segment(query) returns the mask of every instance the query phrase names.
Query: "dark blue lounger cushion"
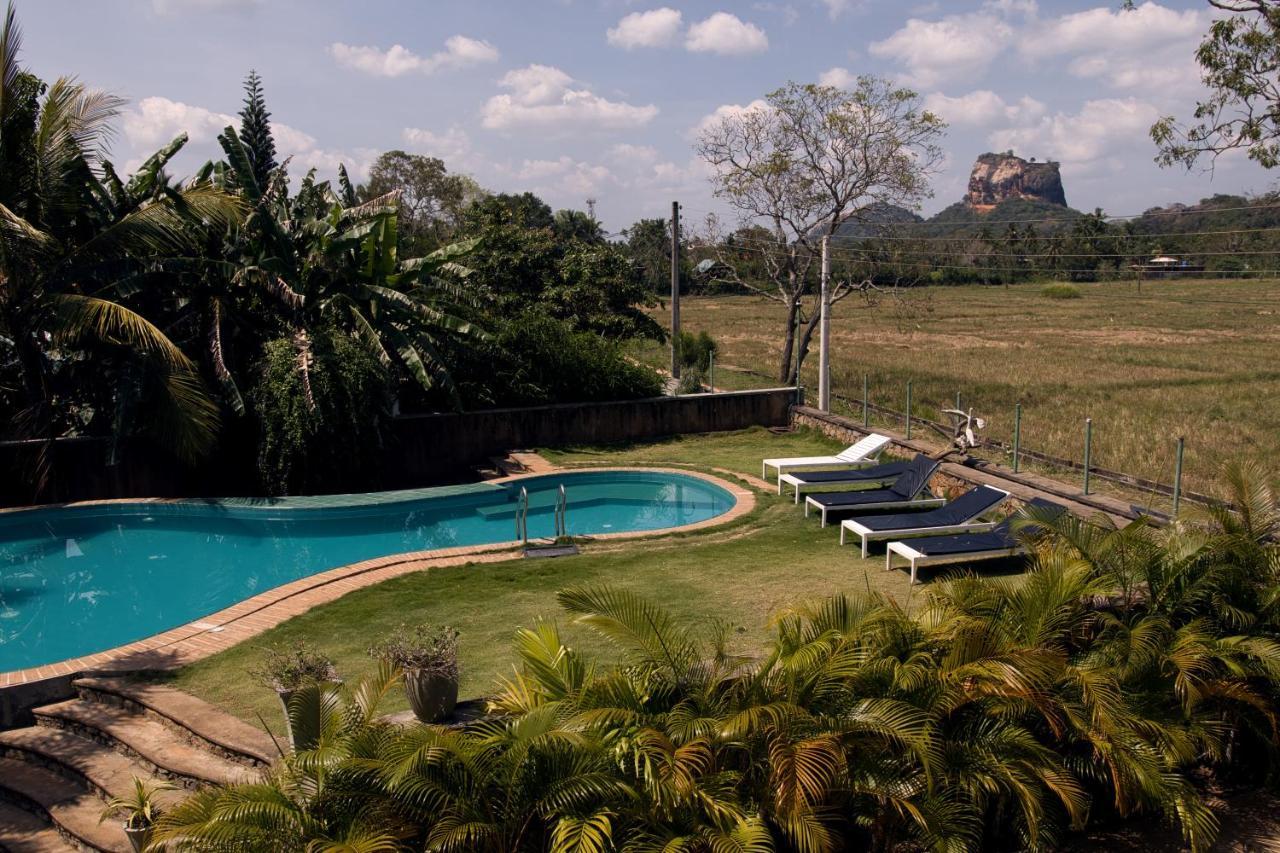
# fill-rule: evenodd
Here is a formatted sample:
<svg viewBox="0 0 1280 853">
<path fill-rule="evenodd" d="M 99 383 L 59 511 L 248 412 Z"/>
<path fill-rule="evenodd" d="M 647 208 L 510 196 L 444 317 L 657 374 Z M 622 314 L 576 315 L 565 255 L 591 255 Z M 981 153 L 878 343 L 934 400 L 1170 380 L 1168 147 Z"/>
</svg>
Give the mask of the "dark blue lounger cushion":
<svg viewBox="0 0 1280 853">
<path fill-rule="evenodd" d="M 858 517 L 853 520 L 874 531 L 887 531 L 918 528 L 951 526 L 964 523 L 998 506 L 1007 496 L 1005 492 L 988 486 L 978 486 L 943 507 L 922 512 Z"/>
<path fill-rule="evenodd" d="M 890 488 L 884 489 L 822 493 L 811 495 L 808 499 L 827 509 L 855 508 L 869 504 L 910 501 L 922 492 L 941 463 L 922 454 L 918 454 Z"/>
<path fill-rule="evenodd" d="M 910 547 L 927 556 L 948 556 L 969 553 L 977 553 L 1015 548 L 1020 543 L 1012 531 L 1013 522 L 1020 516 L 1014 515 L 1007 518 L 989 532 L 983 533 L 961 534 L 916 538 L 909 540 Z M 1053 502 L 1037 498 L 1029 503 L 1037 508 L 1066 512 L 1065 508 Z"/>
</svg>

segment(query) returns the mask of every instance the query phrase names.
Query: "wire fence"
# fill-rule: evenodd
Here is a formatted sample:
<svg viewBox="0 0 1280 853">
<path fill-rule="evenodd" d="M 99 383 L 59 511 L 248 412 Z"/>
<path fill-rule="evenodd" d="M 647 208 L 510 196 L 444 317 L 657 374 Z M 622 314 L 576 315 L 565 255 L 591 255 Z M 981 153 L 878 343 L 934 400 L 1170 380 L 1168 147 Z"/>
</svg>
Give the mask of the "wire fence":
<svg viewBox="0 0 1280 853">
<path fill-rule="evenodd" d="M 1007 414 L 982 405 L 979 399 L 958 391 L 953 399 L 940 400 L 921 397 L 913 380 L 907 380 L 897 388 L 892 404 L 884 382 L 874 382 L 870 373 L 863 373 L 860 387 L 843 387 L 832 391 L 833 413 L 842 415 L 869 429 L 882 428 L 894 430 L 909 439 L 951 437 L 954 424 L 938 419 L 946 409 L 970 412 L 992 424 L 1008 425 L 1005 434 L 994 429 L 982 430 L 982 444 L 972 455 L 1009 466 L 1015 474 L 1033 472 L 1078 485 L 1085 494 L 1103 493 L 1125 500 L 1143 513 L 1163 518 L 1175 515 L 1188 503 L 1219 506 L 1222 500 L 1187 487 L 1184 463 L 1187 443 L 1185 437 L 1178 437 L 1156 454 L 1162 459 L 1161 467 L 1168 472 L 1168 479 L 1135 473 L 1099 463 L 1097 450 L 1106 443 L 1108 422 L 1082 416 L 1079 422 L 1079 445 L 1054 452 L 1026 440 L 1024 404 L 1017 402 Z M 774 377 L 748 368 L 721 365 L 721 376 L 731 372 L 770 382 Z"/>
</svg>

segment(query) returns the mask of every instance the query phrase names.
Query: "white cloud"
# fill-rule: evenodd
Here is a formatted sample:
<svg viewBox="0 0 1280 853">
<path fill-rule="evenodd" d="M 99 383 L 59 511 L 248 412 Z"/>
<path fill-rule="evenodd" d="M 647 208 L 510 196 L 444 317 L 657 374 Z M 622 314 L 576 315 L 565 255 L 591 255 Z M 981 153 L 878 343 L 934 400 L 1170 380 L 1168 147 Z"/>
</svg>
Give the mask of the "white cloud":
<svg viewBox="0 0 1280 853">
<path fill-rule="evenodd" d="M 880 58 L 898 61 L 907 68 L 906 83 L 923 87 L 933 87 L 942 83 L 977 78 L 986 70 L 1013 37 L 1014 29 L 996 9 L 962 15 L 951 15 L 935 21 L 912 18 L 901 28 L 882 41 L 872 43 L 869 49 L 871 54 Z"/>
<path fill-rule="evenodd" d="M 415 152 L 439 158 L 452 167 L 460 162 L 469 160 L 471 152 L 471 143 L 468 134 L 456 125 L 441 134 L 427 129 L 409 127 L 402 130 L 402 138 L 408 148 Z"/>
<path fill-rule="evenodd" d="M 1211 17 L 1207 11 L 1192 9 L 1177 11 L 1150 1 L 1130 10 L 1102 7 L 1065 15 L 1043 22 L 1019 42 L 1019 51 L 1028 59 L 1071 57 L 1066 66 L 1069 73 L 1080 78 L 1100 79 L 1117 89 L 1166 94 L 1191 92 L 1198 86 L 1200 74 L 1194 59 L 1196 46 L 1210 25 Z"/>
<path fill-rule="evenodd" d="M 1025 156 L 1034 156 L 1061 161 L 1066 172 L 1086 173 L 1108 162 L 1118 161 L 1129 155 L 1138 147 L 1149 160 L 1150 143 L 1147 134 L 1148 128 L 1159 117 L 1159 111 L 1152 105 L 1136 98 L 1092 100 L 1085 102 L 1076 114 L 1059 112 L 1026 126 L 1000 130 L 991 134 L 990 141 L 996 150 L 1012 149 Z"/>
<path fill-rule="evenodd" d="M 263 0 L 151 0 L 154 11 L 160 14 L 174 14 L 186 11 L 229 10 L 248 9 L 259 5 Z"/>
<path fill-rule="evenodd" d="M 446 40 L 444 49 L 426 57 L 419 56 L 404 46 L 397 44 L 386 50 L 371 46 L 355 46 L 337 42 L 330 45 L 329 52 L 339 65 L 377 76 L 396 77 L 409 73 L 431 74 L 441 69 L 454 69 L 495 61 L 499 58 L 499 51 L 490 43 L 460 35 L 455 35 Z"/>
<path fill-rule="evenodd" d="M 819 85 L 845 89 L 851 89 L 857 85 L 858 76 L 845 67 L 832 67 L 821 73 L 818 79 Z"/>
<path fill-rule="evenodd" d="M 195 142 L 212 140 L 229 125 L 239 125 L 237 117 L 161 97 L 148 97 L 140 100 L 123 114 L 122 125 L 125 139 L 136 148 L 145 150 L 147 156 L 153 150 L 165 145 L 179 134 L 185 132 Z"/>
<path fill-rule="evenodd" d="M 574 88 L 575 81 L 559 68 L 534 64 L 522 69 L 510 71 L 501 79 L 500 85 L 512 92 L 491 97 L 482 108 L 482 122 L 487 129 L 507 130 L 519 127 L 546 127 L 568 132 L 584 129 L 626 129 L 644 126 L 658 114 L 658 108 L 651 104 L 642 106 L 609 100 L 584 88 Z"/>
<path fill-rule="evenodd" d="M 762 99 L 757 99 L 745 105 L 735 104 L 721 105 L 700 120 L 691 130 L 691 135 L 695 136 L 700 133 L 716 126 L 725 119 L 739 116 L 752 111 L 768 111 L 771 107 Z"/>
<path fill-rule="evenodd" d="M 830 18 L 834 20 L 846 12 L 851 10 L 855 5 L 860 6 L 864 4 L 858 0 L 821 0 L 822 5 L 826 7 Z"/>
<path fill-rule="evenodd" d="M 689 29 L 685 43 L 686 49 L 692 52 L 706 52 L 724 55 L 743 55 L 762 52 L 768 50 L 768 39 L 764 30 L 752 23 L 743 21 L 736 16 L 726 12 L 717 12 L 706 19 L 692 25 Z"/>
<path fill-rule="evenodd" d="M 956 97 L 950 97 L 940 93 L 929 94 L 924 99 L 924 107 L 939 116 L 952 126 L 988 127 L 1000 123 L 1026 123 L 1042 116 L 1046 109 L 1043 103 L 1026 95 L 1016 102 L 1009 103 L 992 91 L 983 89 Z"/>
<path fill-rule="evenodd" d="M 215 138 L 229 125 L 238 128 L 240 121 L 238 117 L 162 97 L 146 97 L 125 111 L 122 120 L 124 140 L 130 145 L 132 156 L 125 164 L 126 172 L 136 169 L 146 157 L 181 133 L 186 132 L 191 139 L 183 155 L 198 154 L 202 158 L 223 156 Z M 282 122 L 272 121 L 272 129 L 279 162 L 292 157 L 290 173 L 297 177 L 313 167 L 327 174 L 334 174 L 339 164 L 345 165 L 353 180 L 363 180 L 380 152 L 367 147 L 343 151 L 322 148 L 313 136 Z"/>
<path fill-rule="evenodd" d="M 622 143 L 613 145 L 609 152 L 610 159 L 616 162 L 626 164 L 648 164 L 656 162 L 659 156 L 657 149 L 651 146 Z"/>
<path fill-rule="evenodd" d="M 668 7 L 664 7 L 653 10 L 628 14 L 619 21 L 617 26 L 606 31 L 609 44 L 625 49 L 665 47 L 674 43 L 678 37 L 683 25 L 682 12 Z"/>
</svg>

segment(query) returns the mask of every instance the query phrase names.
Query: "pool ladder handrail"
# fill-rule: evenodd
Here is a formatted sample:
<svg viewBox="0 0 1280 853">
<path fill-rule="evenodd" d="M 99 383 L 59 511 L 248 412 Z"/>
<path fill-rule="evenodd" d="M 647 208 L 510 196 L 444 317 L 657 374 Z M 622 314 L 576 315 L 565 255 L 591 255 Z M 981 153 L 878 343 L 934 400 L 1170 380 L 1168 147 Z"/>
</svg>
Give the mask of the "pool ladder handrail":
<svg viewBox="0 0 1280 853">
<path fill-rule="evenodd" d="M 527 544 L 528 540 L 528 529 L 527 522 L 529 499 L 527 488 L 522 486 L 517 499 L 517 504 L 515 512 L 515 532 L 517 540 Z"/>
<path fill-rule="evenodd" d="M 567 498 L 565 486 L 560 484 L 558 490 L 555 512 L 555 537 L 557 540 L 563 537 L 567 537 Z"/>
</svg>

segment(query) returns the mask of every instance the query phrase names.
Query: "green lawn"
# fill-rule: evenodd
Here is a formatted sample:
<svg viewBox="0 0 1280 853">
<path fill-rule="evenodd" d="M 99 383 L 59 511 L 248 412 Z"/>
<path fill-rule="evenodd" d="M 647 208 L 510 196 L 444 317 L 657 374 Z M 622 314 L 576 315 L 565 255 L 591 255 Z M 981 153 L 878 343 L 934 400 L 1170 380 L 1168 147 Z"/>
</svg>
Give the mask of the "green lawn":
<svg viewBox="0 0 1280 853">
<path fill-rule="evenodd" d="M 558 619 L 554 593 L 573 584 L 608 584 L 637 591 L 655 599 L 680 616 L 708 625 L 715 618 L 733 623 L 743 649 L 760 648 L 770 615 L 791 604 L 842 590 L 879 590 L 906 605 L 919 598 L 919 587 L 912 591 L 905 571 L 883 572 L 882 556 L 863 562 L 853 547 L 839 548 L 837 528 L 822 530 L 787 499 L 761 493 L 756 512 L 727 527 L 662 539 L 587 545 L 578 557 L 466 566 L 418 573 L 348 594 L 340 600 L 293 619 L 262 636 L 179 672 L 175 684 L 253 722 L 259 714 L 274 726 L 278 717 L 274 695 L 245 675 L 258 661 L 262 645 L 307 640 L 335 658 L 342 676 L 351 682 L 375 666 L 365 651 L 373 641 L 403 622 L 449 623 L 460 629 L 464 697 L 488 694 L 511 669 L 510 641 L 514 630 L 543 618 Z M 689 437 L 627 448 L 547 452 L 547 456 L 561 463 L 604 462 L 619 464 L 690 463 L 704 470 L 716 467 L 758 475 L 760 458 L 823 451 L 834 445 L 814 431 L 777 436 L 757 429 L 736 433 Z M 604 652 L 592 635 L 567 626 L 568 637 L 584 648 Z"/>
</svg>

